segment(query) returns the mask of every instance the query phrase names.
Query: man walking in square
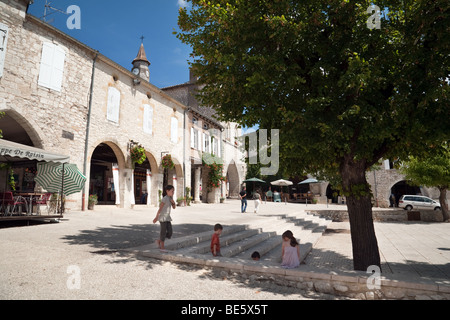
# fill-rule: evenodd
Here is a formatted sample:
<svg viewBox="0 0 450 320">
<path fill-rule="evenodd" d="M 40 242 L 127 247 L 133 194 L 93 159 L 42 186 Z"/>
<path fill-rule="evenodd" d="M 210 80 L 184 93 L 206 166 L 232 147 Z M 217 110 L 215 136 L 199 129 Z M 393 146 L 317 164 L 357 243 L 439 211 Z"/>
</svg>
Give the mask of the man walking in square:
<svg viewBox="0 0 450 320">
<path fill-rule="evenodd" d="M 239 194 L 241 201 L 241 213 L 245 213 L 246 211 L 247 205 L 247 201 L 246 197 L 247 195 L 246 188 L 244 185 L 243 188 L 241 192 Z"/>
</svg>

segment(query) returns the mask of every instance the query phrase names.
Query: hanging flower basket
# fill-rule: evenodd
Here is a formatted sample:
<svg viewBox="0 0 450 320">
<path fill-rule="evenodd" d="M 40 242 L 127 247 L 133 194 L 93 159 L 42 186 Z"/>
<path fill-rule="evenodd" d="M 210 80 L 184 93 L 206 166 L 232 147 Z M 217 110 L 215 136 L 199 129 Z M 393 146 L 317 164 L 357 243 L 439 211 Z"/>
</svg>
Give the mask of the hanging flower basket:
<svg viewBox="0 0 450 320">
<path fill-rule="evenodd" d="M 221 181 L 225 181 L 226 177 L 224 176 L 223 175 L 223 165 L 221 159 L 213 155 L 205 154 L 204 154 L 202 158 L 202 161 L 203 165 L 210 169 L 210 170 L 208 174 L 208 179 L 207 186 L 209 191 L 216 188 L 220 187 Z"/>
<path fill-rule="evenodd" d="M 131 159 L 134 165 L 135 162 L 136 163 L 141 164 L 146 160 L 146 156 L 145 149 L 140 145 L 136 145 L 138 146 L 134 146 L 130 151 Z"/>
<path fill-rule="evenodd" d="M 171 169 L 175 167 L 175 165 L 172 159 L 170 154 L 166 154 L 162 159 L 162 167 L 165 169 Z"/>
</svg>

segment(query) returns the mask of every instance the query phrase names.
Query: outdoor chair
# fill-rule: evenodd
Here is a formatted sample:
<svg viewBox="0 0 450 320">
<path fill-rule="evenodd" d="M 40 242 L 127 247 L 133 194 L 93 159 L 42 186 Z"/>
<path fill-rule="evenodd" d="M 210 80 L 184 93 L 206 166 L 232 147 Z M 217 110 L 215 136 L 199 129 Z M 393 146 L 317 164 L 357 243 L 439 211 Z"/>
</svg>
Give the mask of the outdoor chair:
<svg viewBox="0 0 450 320">
<path fill-rule="evenodd" d="M 33 199 L 33 205 L 36 205 L 37 209 L 37 214 L 39 215 L 41 214 L 40 207 L 41 205 L 45 205 L 47 207 L 47 211 L 49 211 L 48 208 L 48 202 L 50 199 L 52 195 L 52 193 L 45 193 L 44 195 L 39 198 Z"/>
<path fill-rule="evenodd" d="M 26 210 L 28 205 L 26 201 L 23 197 L 19 196 L 18 197 L 14 197 L 12 192 L 5 192 L 1 194 L 0 195 L 2 202 L 2 207 L 5 207 L 5 215 L 9 215 L 8 214 L 12 216 L 17 208 L 23 209 L 22 208 L 23 204 L 24 206 L 25 204 Z M 12 211 L 11 209 L 12 206 Z"/>
<path fill-rule="evenodd" d="M 274 193 L 273 196 L 274 202 L 281 202 L 281 195 L 278 193 Z"/>
</svg>

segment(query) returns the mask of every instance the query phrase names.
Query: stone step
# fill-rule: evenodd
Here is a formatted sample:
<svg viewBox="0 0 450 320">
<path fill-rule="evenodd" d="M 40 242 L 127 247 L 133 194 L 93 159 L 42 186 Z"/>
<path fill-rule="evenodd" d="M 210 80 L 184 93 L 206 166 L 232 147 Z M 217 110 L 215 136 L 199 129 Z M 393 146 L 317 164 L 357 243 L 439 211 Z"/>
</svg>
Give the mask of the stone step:
<svg viewBox="0 0 450 320">
<path fill-rule="evenodd" d="M 263 232 L 256 235 L 242 240 L 235 243 L 231 245 L 221 248 L 221 252 L 222 256 L 227 257 L 234 257 L 248 250 L 259 245 L 264 245 L 271 239 L 277 236 L 276 232 Z M 221 244 L 222 247 L 222 241 Z"/>
<path fill-rule="evenodd" d="M 231 232 L 231 234 L 225 234 L 225 226 L 223 232 L 220 239 L 221 250 L 228 246 L 229 246 L 233 243 L 241 241 L 245 239 L 261 233 L 262 231 L 259 229 L 248 229 L 241 231 L 235 232 Z M 177 251 L 178 253 L 183 254 L 187 254 L 191 253 L 202 254 L 210 253 L 211 251 L 210 247 L 212 234 L 213 233 L 209 232 L 209 237 L 205 239 L 201 242 L 183 249 Z M 230 231 L 227 232 L 230 233 Z"/>
<path fill-rule="evenodd" d="M 272 250 L 277 247 L 281 248 L 281 245 L 282 241 L 281 236 L 277 235 L 275 236 L 270 238 L 265 241 L 247 249 L 237 255 L 233 257 L 241 259 L 246 259 L 250 260 L 251 258 L 251 254 L 256 251 L 258 251 L 262 259 L 266 254 Z"/>
<path fill-rule="evenodd" d="M 199 233 L 181 237 L 172 239 L 167 239 L 165 242 L 165 248 L 168 250 L 173 251 L 191 247 L 203 242 L 211 241 L 213 231 L 207 231 L 205 232 Z M 223 226 L 224 228 L 222 234 L 224 236 L 247 230 L 249 228 L 248 225 L 234 225 L 230 226 Z M 156 249 L 159 247 L 155 244 L 148 245 L 142 246 L 148 249 Z M 139 250 L 139 248 L 135 248 L 135 250 Z"/>
</svg>

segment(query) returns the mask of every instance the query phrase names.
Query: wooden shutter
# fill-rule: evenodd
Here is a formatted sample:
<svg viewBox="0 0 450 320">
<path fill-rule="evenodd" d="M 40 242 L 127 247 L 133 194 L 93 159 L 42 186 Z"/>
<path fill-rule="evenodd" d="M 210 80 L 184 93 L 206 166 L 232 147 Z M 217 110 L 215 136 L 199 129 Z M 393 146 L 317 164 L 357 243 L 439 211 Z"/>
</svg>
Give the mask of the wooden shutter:
<svg viewBox="0 0 450 320">
<path fill-rule="evenodd" d="M 176 143 L 178 142 L 178 119 L 174 117 L 172 117 L 171 120 L 171 142 Z"/>
<path fill-rule="evenodd" d="M 120 102 L 120 91 L 113 87 L 109 87 L 108 92 L 107 116 L 107 120 L 117 123 L 119 122 Z"/>
<path fill-rule="evenodd" d="M 65 51 L 61 48 L 51 43 L 44 42 L 43 45 L 41 60 L 40 70 L 38 82 L 39 85 L 59 92 L 61 91 L 63 76 L 65 56 Z"/>
<path fill-rule="evenodd" d="M 152 134 L 152 130 L 153 114 L 153 109 L 150 105 L 146 104 L 144 106 L 144 112 L 143 129 L 145 133 Z"/>
</svg>

